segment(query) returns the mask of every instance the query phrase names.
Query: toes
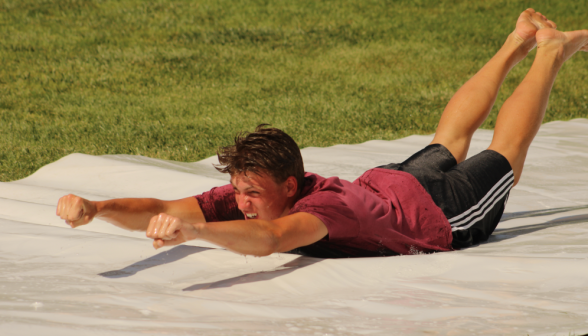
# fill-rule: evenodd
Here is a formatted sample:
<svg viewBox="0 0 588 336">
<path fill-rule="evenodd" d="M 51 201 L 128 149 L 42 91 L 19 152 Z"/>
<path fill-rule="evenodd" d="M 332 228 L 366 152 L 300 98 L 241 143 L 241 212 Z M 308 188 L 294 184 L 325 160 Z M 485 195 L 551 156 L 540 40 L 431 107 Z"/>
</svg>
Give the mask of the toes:
<svg viewBox="0 0 588 336">
<path fill-rule="evenodd" d="M 533 24 L 534 23 L 537 27 L 538 29 L 547 28 L 555 28 L 551 26 L 553 22 L 549 20 L 543 15 L 538 12 L 532 17 Z"/>
<path fill-rule="evenodd" d="M 533 24 L 538 28 L 536 29 L 548 28 L 548 27 L 545 23 L 547 22 L 540 20 L 532 20 Z"/>
<path fill-rule="evenodd" d="M 557 27 L 556 23 L 550 20 L 547 20 L 547 22 L 552 26 L 550 27 L 556 29 Z"/>
</svg>

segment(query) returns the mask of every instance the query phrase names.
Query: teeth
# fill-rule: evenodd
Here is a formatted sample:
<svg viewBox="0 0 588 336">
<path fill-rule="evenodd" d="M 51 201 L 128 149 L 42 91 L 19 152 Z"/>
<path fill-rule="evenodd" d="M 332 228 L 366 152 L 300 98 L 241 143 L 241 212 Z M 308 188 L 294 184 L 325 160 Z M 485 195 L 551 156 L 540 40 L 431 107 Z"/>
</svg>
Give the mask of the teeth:
<svg viewBox="0 0 588 336">
<path fill-rule="evenodd" d="M 248 212 L 247 217 L 251 219 L 257 217 L 257 213 L 249 213 Z"/>
</svg>

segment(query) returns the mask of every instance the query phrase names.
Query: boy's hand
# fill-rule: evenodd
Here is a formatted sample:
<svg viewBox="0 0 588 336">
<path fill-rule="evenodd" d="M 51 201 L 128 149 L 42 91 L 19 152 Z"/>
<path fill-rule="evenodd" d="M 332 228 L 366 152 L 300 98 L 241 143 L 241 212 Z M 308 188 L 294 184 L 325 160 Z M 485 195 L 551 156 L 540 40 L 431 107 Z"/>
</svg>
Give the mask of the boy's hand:
<svg viewBox="0 0 588 336">
<path fill-rule="evenodd" d="M 56 211 L 56 215 L 65 220 L 67 224 L 73 228 L 90 223 L 96 215 L 97 211 L 95 204 L 90 201 L 70 193 L 69 195 L 64 196 L 59 199 Z"/>
<path fill-rule="evenodd" d="M 163 213 L 152 217 L 146 232 L 147 237 L 154 239 L 153 244 L 154 248 L 157 249 L 164 246 L 169 246 L 178 245 L 188 240 L 193 239 L 195 228 L 190 224 L 176 217 Z"/>
</svg>

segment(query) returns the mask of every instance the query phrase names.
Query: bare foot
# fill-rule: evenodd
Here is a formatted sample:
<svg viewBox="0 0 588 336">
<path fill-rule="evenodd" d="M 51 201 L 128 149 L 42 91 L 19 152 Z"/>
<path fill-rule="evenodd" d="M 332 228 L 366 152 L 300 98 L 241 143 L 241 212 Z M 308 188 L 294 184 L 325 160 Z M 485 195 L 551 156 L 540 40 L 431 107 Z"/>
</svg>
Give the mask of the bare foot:
<svg viewBox="0 0 588 336">
<path fill-rule="evenodd" d="M 535 36 L 538 30 L 544 28 L 557 28 L 556 24 L 552 21 L 547 19 L 545 16 L 531 8 L 529 8 L 521 13 L 517 21 L 516 27 L 512 35 L 517 43 L 527 52 L 531 51 L 536 45 L 536 41 Z"/>
<path fill-rule="evenodd" d="M 582 51 L 588 52 L 588 30 L 582 30 L 566 32 L 562 32 L 551 28 L 540 29 L 536 34 L 538 49 L 544 52 L 555 52 L 557 57 L 563 62 L 564 62 L 577 52 Z"/>
</svg>

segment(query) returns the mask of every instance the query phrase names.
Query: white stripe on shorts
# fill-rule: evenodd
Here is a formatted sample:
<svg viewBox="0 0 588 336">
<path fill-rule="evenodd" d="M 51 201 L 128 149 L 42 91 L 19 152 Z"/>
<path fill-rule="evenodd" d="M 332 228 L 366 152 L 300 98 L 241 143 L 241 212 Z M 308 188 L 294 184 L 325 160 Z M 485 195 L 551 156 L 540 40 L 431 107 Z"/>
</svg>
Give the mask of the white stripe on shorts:
<svg viewBox="0 0 588 336">
<path fill-rule="evenodd" d="M 503 177 L 503 178 L 496 183 L 480 201 L 469 209 L 461 214 L 449 219 L 449 221 L 452 227 L 452 231 L 463 230 L 467 229 L 484 218 L 487 213 L 492 209 L 493 209 L 497 202 L 503 198 L 510 190 L 514 182 L 514 175 L 512 170 Z"/>
</svg>

